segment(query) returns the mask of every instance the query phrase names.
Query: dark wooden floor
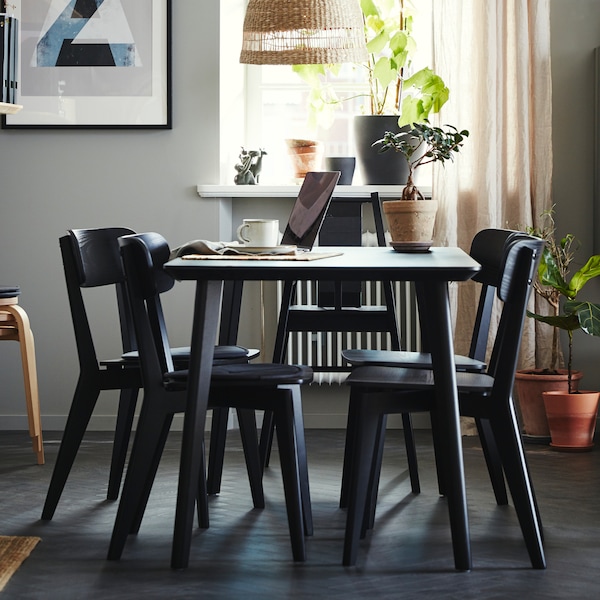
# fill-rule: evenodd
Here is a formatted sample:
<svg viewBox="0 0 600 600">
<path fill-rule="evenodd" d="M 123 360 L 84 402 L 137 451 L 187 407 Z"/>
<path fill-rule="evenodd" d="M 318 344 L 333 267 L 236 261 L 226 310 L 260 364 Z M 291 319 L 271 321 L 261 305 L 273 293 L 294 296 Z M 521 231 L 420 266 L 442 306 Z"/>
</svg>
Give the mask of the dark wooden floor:
<svg viewBox="0 0 600 600">
<path fill-rule="evenodd" d="M 490 488 L 477 438 L 464 438 L 474 569 L 469 573 L 454 572 L 445 500 L 438 496 L 428 431 L 417 432 L 423 492 L 418 496 L 410 495 L 400 431 L 389 432 L 375 529 L 362 544 L 356 568 L 340 566 L 345 515 L 338 507 L 343 431 L 310 430 L 307 436 L 316 535 L 308 541 L 308 561 L 302 565 L 292 561 L 276 459 L 265 476 L 266 509 L 252 510 L 237 433 L 231 432 L 221 496 L 211 498 L 211 528 L 194 533 L 190 566 L 186 571 L 172 571 L 169 566 L 177 477 L 179 434 L 172 434 L 139 536 L 130 539 L 120 562 L 105 561 L 116 505 L 104 500 L 110 444 L 109 434 L 92 433 L 85 441 L 53 521 L 44 524 L 39 518 L 58 445 L 59 434 L 46 433 L 47 465 L 37 467 L 25 433 L 0 431 L 0 535 L 37 535 L 43 539 L 5 588 L 2 599 L 175 598 L 362 598 L 545 598 L 597 598 L 600 574 L 600 450 L 584 453 L 558 453 L 547 447 L 527 445 L 527 453 L 545 527 L 548 570 L 531 570 L 512 507 L 496 507 Z"/>
</svg>

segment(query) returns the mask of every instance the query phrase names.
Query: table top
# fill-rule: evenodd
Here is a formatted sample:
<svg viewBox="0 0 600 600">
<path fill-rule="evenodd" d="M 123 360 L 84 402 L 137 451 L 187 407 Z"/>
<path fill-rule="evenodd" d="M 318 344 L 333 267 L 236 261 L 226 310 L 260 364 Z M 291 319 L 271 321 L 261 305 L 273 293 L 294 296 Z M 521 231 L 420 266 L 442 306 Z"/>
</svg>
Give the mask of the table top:
<svg viewBox="0 0 600 600">
<path fill-rule="evenodd" d="M 314 252 L 340 251 L 340 255 L 311 261 L 299 260 L 231 260 L 230 258 L 221 260 L 189 259 L 177 258 L 165 264 L 165 269 L 178 280 L 297 280 L 322 279 L 343 281 L 352 279 L 359 280 L 454 281 L 462 281 L 470 279 L 480 268 L 479 264 L 461 249 L 453 247 L 432 247 L 429 252 L 417 253 L 399 253 L 388 247 L 346 247 L 315 247 Z"/>
</svg>

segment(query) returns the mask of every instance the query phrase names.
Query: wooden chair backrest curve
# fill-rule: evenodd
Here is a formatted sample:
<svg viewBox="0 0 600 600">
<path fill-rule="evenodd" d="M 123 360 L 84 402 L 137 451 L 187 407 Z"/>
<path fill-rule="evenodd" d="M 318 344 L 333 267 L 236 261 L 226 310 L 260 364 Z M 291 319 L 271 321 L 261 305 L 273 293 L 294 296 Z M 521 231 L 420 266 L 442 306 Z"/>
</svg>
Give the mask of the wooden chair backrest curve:
<svg viewBox="0 0 600 600">
<path fill-rule="evenodd" d="M 107 228 L 105 229 L 73 229 L 59 239 L 66 284 L 80 367 L 86 369 L 97 370 L 98 360 L 84 300 L 81 289 L 111 285 L 115 286 L 119 317 L 123 353 L 136 349 L 124 275 L 119 252 L 118 237 L 135 232 L 127 228 Z"/>
<path fill-rule="evenodd" d="M 487 373 L 494 377 L 494 385 L 493 394 L 506 400 L 511 396 L 518 359 L 526 311 L 534 277 L 541 257 L 544 245 L 543 240 L 530 236 L 509 241 L 503 257 L 503 264 L 496 289 L 498 298 L 503 304 L 502 311 Z"/>
</svg>

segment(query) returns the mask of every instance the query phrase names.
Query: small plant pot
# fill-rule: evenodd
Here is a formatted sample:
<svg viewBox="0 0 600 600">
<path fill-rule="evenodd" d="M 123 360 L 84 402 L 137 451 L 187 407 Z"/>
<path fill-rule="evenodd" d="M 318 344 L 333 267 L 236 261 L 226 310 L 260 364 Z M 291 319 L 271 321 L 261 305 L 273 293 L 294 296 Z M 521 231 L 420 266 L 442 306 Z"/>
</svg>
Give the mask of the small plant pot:
<svg viewBox="0 0 600 600">
<path fill-rule="evenodd" d="M 288 153 L 290 157 L 294 177 L 299 178 L 304 178 L 309 171 L 321 171 L 324 152 L 324 148 L 323 143 L 306 140 L 286 140 L 288 147 Z"/>
<path fill-rule="evenodd" d="M 584 451 L 592 449 L 595 430 L 600 392 L 586 391 L 571 394 L 558 391 L 545 391 L 543 395 L 545 408 L 552 441 L 550 445 L 557 450 L 568 451 Z"/>
<path fill-rule="evenodd" d="M 340 171 L 341 175 L 337 185 L 351 185 L 354 174 L 356 161 L 355 157 L 325 157 L 324 162 L 326 171 Z"/>
<path fill-rule="evenodd" d="M 392 246 L 406 244 L 409 249 L 413 244 L 432 244 L 434 225 L 438 207 L 438 202 L 430 200 L 406 201 L 402 200 L 383 201 L 382 205 L 387 221 L 392 240 Z"/>
<path fill-rule="evenodd" d="M 528 442 L 546 444 L 550 442 L 550 433 L 544 404 L 543 391 L 557 391 L 568 392 L 568 370 L 560 369 L 555 372 L 550 372 L 543 369 L 517 370 L 515 381 L 516 398 L 520 413 L 524 440 Z M 579 382 L 584 374 L 580 371 L 572 371 L 572 383 L 574 390 L 578 390 Z"/>
</svg>

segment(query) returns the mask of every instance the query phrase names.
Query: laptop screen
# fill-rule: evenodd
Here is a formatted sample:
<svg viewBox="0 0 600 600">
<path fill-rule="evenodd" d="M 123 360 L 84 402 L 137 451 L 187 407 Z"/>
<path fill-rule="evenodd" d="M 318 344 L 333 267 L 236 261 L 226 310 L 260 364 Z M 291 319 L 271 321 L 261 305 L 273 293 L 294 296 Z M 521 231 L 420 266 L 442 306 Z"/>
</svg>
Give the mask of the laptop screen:
<svg viewBox="0 0 600 600">
<path fill-rule="evenodd" d="M 325 172 L 307 172 L 291 212 L 286 229 L 281 240 L 282 245 L 295 245 L 302 250 L 311 250 L 321 227 L 335 188 L 340 176 L 340 171 L 329 171 Z"/>
</svg>

